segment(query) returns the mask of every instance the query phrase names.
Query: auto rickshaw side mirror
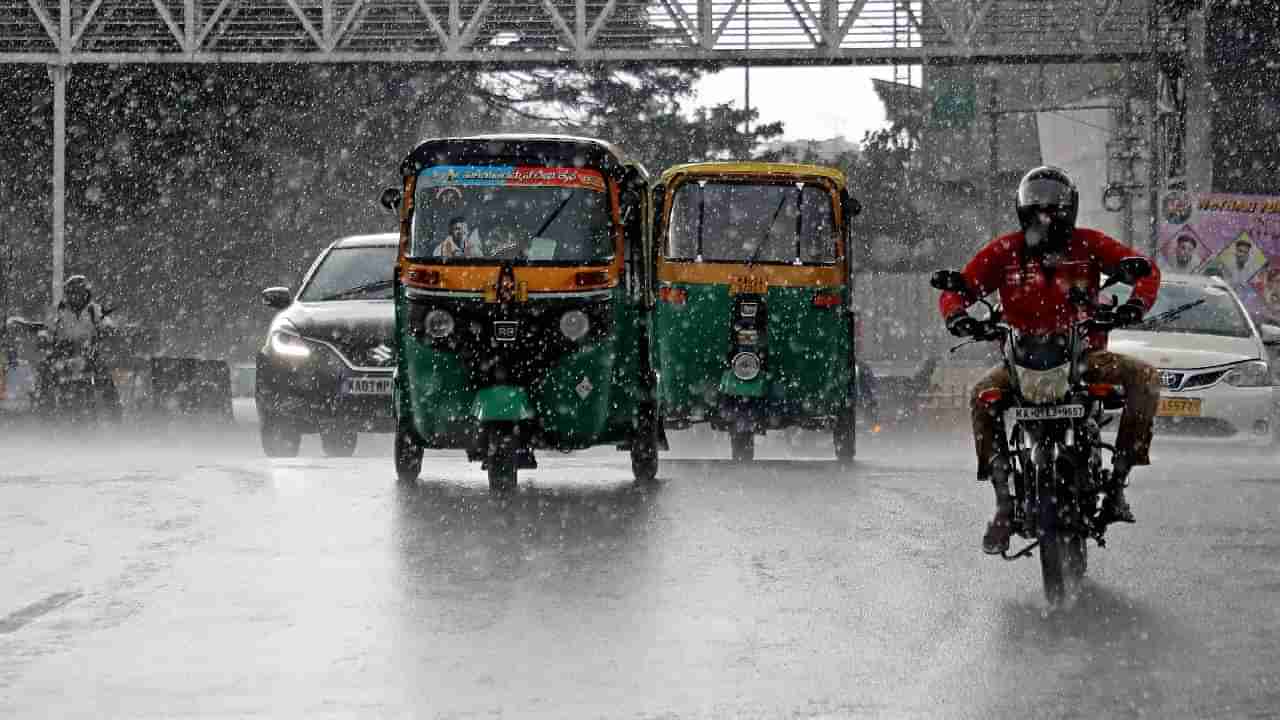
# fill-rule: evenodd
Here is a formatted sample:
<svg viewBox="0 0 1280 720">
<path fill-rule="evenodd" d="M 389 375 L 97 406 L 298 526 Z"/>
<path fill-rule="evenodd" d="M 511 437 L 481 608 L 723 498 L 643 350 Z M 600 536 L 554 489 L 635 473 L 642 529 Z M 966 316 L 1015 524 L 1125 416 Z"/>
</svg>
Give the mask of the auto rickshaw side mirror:
<svg viewBox="0 0 1280 720">
<path fill-rule="evenodd" d="M 387 187 L 381 194 L 379 200 L 381 205 L 386 209 L 393 212 L 398 211 L 402 198 L 402 194 L 400 189 L 395 187 Z"/>
<path fill-rule="evenodd" d="M 967 291 L 967 284 L 963 276 L 959 271 L 951 270 L 938 270 L 933 273 L 930 279 L 930 284 L 933 288 L 944 291 L 962 293 Z"/>
<path fill-rule="evenodd" d="M 844 195 L 845 207 L 845 214 L 848 219 L 854 218 L 860 215 L 863 209 L 861 203 L 855 198 L 846 194 Z"/>
<path fill-rule="evenodd" d="M 1138 256 L 1124 258 L 1120 261 L 1117 274 L 1119 277 L 1119 281 L 1125 284 L 1131 284 L 1140 279 L 1150 276 L 1152 273 L 1152 267 L 1150 261 L 1146 258 Z"/>
<path fill-rule="evenodd" d="M 288 287 L 272 287 L 263 290 L 261 294 L 261 298 L 264 305 L 276 309 L 283 309 L 289 306 L 292 300 L 292 296 Z"/>
</svg>

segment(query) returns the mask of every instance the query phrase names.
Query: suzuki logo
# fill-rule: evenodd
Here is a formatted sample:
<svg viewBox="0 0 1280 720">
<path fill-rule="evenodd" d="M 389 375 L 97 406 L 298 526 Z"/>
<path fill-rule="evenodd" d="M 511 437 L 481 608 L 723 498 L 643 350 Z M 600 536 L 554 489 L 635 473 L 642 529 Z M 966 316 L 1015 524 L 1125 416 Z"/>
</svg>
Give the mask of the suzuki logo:
<svg viewBox="0 0 1280 720">
<path fill-rule="evenodd" d="M 369 357 L 374 361 L 381 364 L 387 364 L 394 358 L 394 350 L 385 344 L 380 344 L 369 351 Z"/>
</svg>

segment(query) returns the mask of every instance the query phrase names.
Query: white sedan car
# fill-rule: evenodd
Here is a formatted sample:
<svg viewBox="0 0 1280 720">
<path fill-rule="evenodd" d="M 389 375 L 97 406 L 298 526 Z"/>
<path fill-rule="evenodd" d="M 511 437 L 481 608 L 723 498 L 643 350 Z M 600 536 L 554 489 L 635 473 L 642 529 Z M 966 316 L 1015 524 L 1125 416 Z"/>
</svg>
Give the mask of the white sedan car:
<svg viewBox="0 0 1280 720">
<path fill-rule="evenodd" d="M 1276 407 L 1268 348 L 1280 347 L 1280 328 L 1269 325 L 1256 326 L 1230 287 L 1219 278 L 1194 275 L 1163 275 L 1158 298 L 1143 324 L 1110 333 L 1109 350 L 1144 360 L 1159 369 L 1163 389 L 1156 421 L 1156 435 L 1243 441 L 1255 444 L 1268 444 L 1275 435 Z"/>
</svg>

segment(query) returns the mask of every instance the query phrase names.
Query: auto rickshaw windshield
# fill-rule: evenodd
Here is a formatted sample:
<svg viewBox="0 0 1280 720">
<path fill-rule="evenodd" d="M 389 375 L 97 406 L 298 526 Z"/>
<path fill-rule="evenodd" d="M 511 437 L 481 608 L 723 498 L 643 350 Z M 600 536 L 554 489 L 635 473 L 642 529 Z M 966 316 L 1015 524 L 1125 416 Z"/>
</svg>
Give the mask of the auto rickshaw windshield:
<svg viewBox="0 0 1280 720">
<path fill-rule="evenodd" d="M 424 262 L 481 263 L 502 261 L 522 263 L 568 264 L 599 264 L 611 262 L 614 252 L 611 215 L 603 177 L 594 171 L 574 168 L 535 168 L 475 166 L 430 167 L 420 175 L 415 192 L 410 257 Z"/>
<path fill-rule="evenodd" d="M 806 183 L 763 184 L 691 181 L 680 185 L 674 193 L 665 249 L 669 259 L 702 259 L 706 261 L 824 264 L 835 262 L 837 249 L 832 194 L 826 187 Z"/>
</svg>

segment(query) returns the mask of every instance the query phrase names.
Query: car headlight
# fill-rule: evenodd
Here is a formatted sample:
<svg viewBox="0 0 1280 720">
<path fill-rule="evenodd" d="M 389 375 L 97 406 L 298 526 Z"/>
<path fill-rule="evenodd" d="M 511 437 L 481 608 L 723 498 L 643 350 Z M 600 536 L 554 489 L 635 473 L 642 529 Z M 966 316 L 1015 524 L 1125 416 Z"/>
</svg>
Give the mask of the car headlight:
<svg viewBox="0 0 1280 720">
<path fill-rule="evenodd" d="M 434 339 L 438 339 L 446 337 L 453 332 L 455 325 L 454 320 L 450 314 L 446 311 L 441 309 L 433 309 L 425 316 L 424 323 L 424 328 L 427 334 Z"/>
<path fill-rule="evenodd" d="M 590 328 L 590 324 L 588 316 L 583 312 L 579 310 L 569 310 L 561 316 L 559 324 L 560 329 L 564 336 L 572 341 L 577 341 L 585 337 Z"/>
<path fill-rule="evenodd" d="M 1267 363 L 1263 361 L 1250 361 L 1234 366 L 1223 378 L 1224 382 L 1235 387 L 1261 387 L 1270 385 L 1270 371 Z"/>
<path fill-rule="evenodd" d="M 759 375 L 761 368 L 761 362 L 759 356 L 753 353 L 743 352 L 736 355 L 731 362 L 732 373 L 740 380 L 747 381 L 754 379 Z"/>
<path fill-rule="evenodd" d="M 283 323 L 270 330 L 268 342 L 271 352 L 277 355 L 297 359 L 303 359 L 311 356 L 311 349 L 306 342 L 292 325 L 287 323 Z"/>
</svg>

